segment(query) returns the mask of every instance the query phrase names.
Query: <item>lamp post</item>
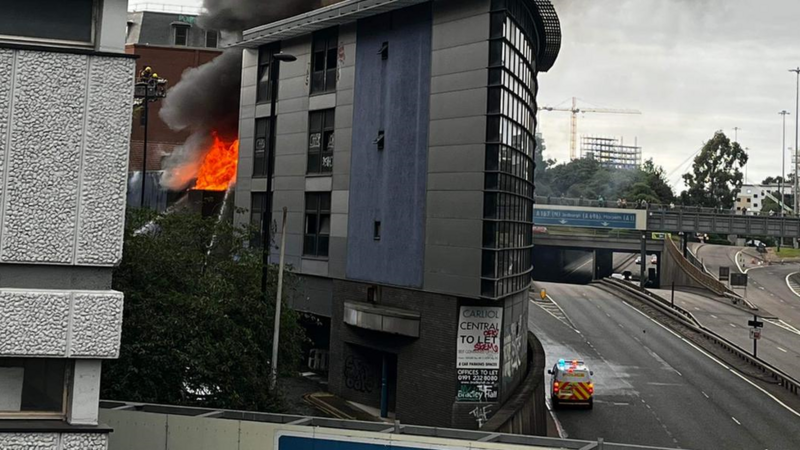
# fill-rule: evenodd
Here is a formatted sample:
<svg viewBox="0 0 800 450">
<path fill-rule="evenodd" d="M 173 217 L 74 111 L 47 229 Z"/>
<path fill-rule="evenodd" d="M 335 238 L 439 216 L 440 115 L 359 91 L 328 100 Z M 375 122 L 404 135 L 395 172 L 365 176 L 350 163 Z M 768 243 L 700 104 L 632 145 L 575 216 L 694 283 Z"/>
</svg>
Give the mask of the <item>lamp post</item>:
<svg viewBox="0 0 800 450">
<path fill-rule="evenodd" d="M 134 97 L 136 100 L 136 104 L 142 104 L 144 108 L 141 119 L 141 123 L 144 127 L 143 152 L 142 173 L 140 207 L 145 208 L 146 183 L 148 136 L 149 110 L 149 103 L 166 97 L 167 93 L 167 80 L 159 77 L 150 66 L 146 66 L 139 74 L 139 78 L 135 86 Z"/>
<path fill-rule="evenodd" d="M 783 116 L 783 128 L 781 152 L 782 169 L 782 173 L 779 187 L 780 193 L 781 205 L 780 205 L 781 216 L 785 216 L 785 211 L 784 207 L 785 203 L 784 189 L 785 175 L 785 157 L 786 145 L 785 147 L 786 139 L 786 116 L 790 114 L 787 110 L 782 110 L 779 114 Z"/>
<path fill-rule="evenodd" d="M 795 72 L 797 81 L 796 92 L 796 112 L 795 116 L 796 120 L 795 147 L 794 145 L 795 150 L 794 181 L 793 185 L 794 199 L 793 205 L 794 214 L 797 215 L 798 209 L 798 170 L 797 165 L 798 151 L 798 147 L 800 139 L 800 67 L 793 69 L 789 69 L 790 72 Z M 798 241 L 795 238 L 795 247 Z"/>
<path fill-rule="evenodd" d="M 272 178 L 274 170 L 274 155 L 276 134 L 275 130 L 277 107 L 279 66 L 280 62 L 292 62 L 298 59 L 293 55 L 280 52 L 271 56 L 273 62 L 270 68 L 271 98 L 270 109 L 271 113 L 270 126 L 270 140 L 268 160 L 266 206 L 262 214 L 261 234 L 263 243 L 262 262 L 262 282 L 261 291 L 266 302 L 269 266 L 271 213 L 272 205 Z M 282 216 L 279 273 L 276 299 L 271 367 L 270 386 L 273 392 L 277 386 L 278 370 L 278 357 L 282 302 L 282 291 L 285 249 L 285 244 L 287 216 L 287 208 L 284 206 Z"/>
</svg>

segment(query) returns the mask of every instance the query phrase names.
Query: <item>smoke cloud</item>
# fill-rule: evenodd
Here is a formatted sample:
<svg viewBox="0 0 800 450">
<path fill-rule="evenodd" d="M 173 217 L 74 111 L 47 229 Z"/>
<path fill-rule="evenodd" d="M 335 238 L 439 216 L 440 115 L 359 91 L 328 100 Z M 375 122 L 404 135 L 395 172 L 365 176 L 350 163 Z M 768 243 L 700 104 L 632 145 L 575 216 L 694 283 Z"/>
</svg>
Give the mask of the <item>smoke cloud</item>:
<svg viewBox="0 0 800 450">
<path fill-rule="evenodd" d="M 171 190 L 181 190 L 187 187 L 195 177 L 212 139 L 212 132 L 216 132 L 224 141 L 238 138 L 238 121 L 242 57 L 241 51 L 232 48 L 205 65 L 185 71 L 180 82 L 170 89 L 160 112 L 160 117 L 173 131 L 190 131 L 191 135 L 182 146 L 177 148 L 164 162 L 161 185 Z"/>
<path fill-rule="evenodd" d="M 241 31 L 288 17 L 310 11 L 321 4 L 320 0 L 204 0 L 204 6 L 207 12 L 201 17 L 201 24 L 205 27 L 229 31 Z"/>
</svg>

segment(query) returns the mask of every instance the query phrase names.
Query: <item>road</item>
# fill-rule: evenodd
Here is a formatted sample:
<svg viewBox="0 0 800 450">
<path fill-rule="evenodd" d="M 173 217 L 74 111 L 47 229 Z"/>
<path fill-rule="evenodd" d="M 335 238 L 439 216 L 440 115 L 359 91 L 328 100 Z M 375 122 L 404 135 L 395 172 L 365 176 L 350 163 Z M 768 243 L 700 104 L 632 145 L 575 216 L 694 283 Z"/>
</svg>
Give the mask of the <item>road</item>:
<svg viewBox="0 0 800 450">
<path fill-rule="evenodd" d="M 743 269 L 748 273 L 749 285 L 746 292 L 739 290 L 740 294 L 745 294 L 746 299 L 764 311 L 761 314 L 775 316 L 787 324 L 800 328 L 800 298 L 791 291 L 786 283 L 786 278 L 790 273 L 800 272 L 800 264 L 794 264 L 763 266 L 759 267 L 751 264 L 752 257 L 745 256 L 746 263 Z M 701 259 L 712 274 L 718 274 L 718 268 L 722 266 L 731 267 L 732 271 L 738 270 L 735 260 L 735 255 L 740 252 L 752 252 L 752 249 L 738 247 L 709 245 L 696 246 L 696 255 Z"/>
<path fill-rule="evenodd" d="M 753 344 L 750 338 L 747 322 L 753 319 L 753 314 L 730 305 L 725 298 L 716 300 L 709 298 L 710 294 L 699 291 L 695 292 L 675 291 L 675 303 L 693 314 L 700 323 L 746 350 L 752 350 Z M 762 334 L 762 338 L 758 344 L 758 356 L 791 375 L 800 379 L 800 332 L 775 321 L 766 320 Z M 669 290 L 651 290 L 663 298 L 669 300 L 671 294 Z"/>
<path fill-rule="evenodd" d="M 550 368 L 558 358 L 582 358 L 595 373 L 596 397 L 594 410 L 558 410 L 557 417 L 568 437 L 583 439 L 602 437 L 609 441 L 645 445 L 702 449 L 791 449 L 800 447 L 800 415 L 783 407 L 738 375 L 614 296 L 591 286 L 537 283 L 537 287 L 546 288 L 550 296 L 563 310 L 565 317 L 558 313 L 552 314 L 532 304 L 529 325 L 543 343 Z"/>
</svg>

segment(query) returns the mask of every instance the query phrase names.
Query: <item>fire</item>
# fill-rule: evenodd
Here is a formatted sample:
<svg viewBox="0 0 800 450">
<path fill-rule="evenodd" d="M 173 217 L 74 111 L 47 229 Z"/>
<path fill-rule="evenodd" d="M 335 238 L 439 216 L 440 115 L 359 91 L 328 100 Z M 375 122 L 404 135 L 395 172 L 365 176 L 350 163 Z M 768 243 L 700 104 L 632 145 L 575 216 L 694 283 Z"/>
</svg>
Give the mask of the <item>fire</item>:
<svg viewBox="0 0 800 450">
<path fill-rule="evenodd" d="M 206 155 L 199 169 L 196 182 L 194 189 L 198 190 L 219 191 L 225 191 L 235 179 L 237 172 L 239 141 L 238 139 L 231 142 L 226 142 L 220 139 L 218 135 L 214 132 L 213 139 L 213 143 Z"/>
</svg>

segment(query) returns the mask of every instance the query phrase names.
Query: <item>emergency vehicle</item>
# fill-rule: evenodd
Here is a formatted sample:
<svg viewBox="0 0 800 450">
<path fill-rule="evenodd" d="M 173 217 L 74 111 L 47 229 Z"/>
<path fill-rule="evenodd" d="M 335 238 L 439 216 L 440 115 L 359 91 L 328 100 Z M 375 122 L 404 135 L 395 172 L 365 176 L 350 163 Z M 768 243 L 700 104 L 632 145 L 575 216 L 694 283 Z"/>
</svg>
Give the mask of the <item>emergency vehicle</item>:
<svg viewBox="0 0 800 450">
<path fill-rule="evenodd" d="M 585 405 L 589 409 L 593 408 L 594 387 L 593 378 L 593 372 L 585 365 L 584 361 L 575 359 L 569 360 L 561 359 L 548 372 L 551 376 L 551 400 L 553 408 L 556 409 L 565 404 Z"/>
</svg>

